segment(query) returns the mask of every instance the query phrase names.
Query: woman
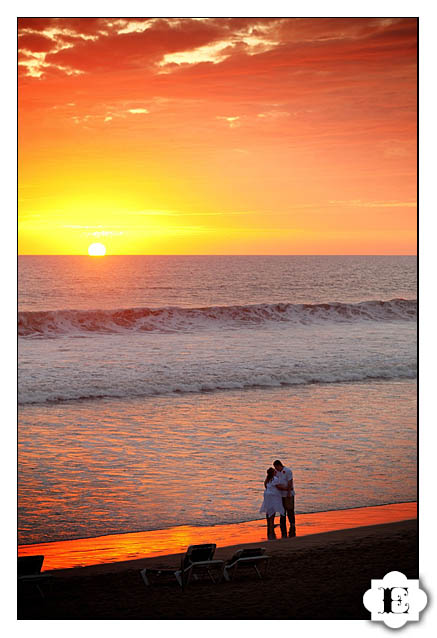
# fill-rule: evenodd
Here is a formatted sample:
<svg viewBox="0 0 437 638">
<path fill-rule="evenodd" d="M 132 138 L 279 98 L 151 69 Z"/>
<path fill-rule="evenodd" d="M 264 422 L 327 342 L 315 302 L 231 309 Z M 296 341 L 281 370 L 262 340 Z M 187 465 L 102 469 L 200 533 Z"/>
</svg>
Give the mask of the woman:
<svg viewBox="0 0 437 638">
<path fill-rule="evenodd" d="M 277 486 L 279 483 L 279 479 L 274 468 L 272 467 L 267 469 L 267 475 L 264 483 L 265 489 L 263 502 L 259 512 L 266 512 L 267 530 L 268 539 L 275 539 L 274 523 L 276 512 L 283 516 L 285 513 L 282 501 L 281 493 Z"/>
</svg>

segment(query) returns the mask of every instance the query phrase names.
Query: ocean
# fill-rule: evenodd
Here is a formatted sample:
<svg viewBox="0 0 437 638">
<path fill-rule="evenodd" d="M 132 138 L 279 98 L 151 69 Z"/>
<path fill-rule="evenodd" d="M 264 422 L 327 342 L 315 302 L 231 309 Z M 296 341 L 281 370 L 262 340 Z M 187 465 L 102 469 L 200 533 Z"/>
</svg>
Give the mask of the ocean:
<svg viewBox="0 0 437 638">
<path fill-rule="evenodd" d="M 206 525 L 258 520 L 266 470 L 277 457 L 294 470 L 297 513 L 305 513 L 416 500 L 416 257 L 408 256 L 108 256 L 101 258 L 76 256 L 23 256 L 19 258 L 19 543 L 25 544 L 167 528 L 182 525 Z"/>
</svg>

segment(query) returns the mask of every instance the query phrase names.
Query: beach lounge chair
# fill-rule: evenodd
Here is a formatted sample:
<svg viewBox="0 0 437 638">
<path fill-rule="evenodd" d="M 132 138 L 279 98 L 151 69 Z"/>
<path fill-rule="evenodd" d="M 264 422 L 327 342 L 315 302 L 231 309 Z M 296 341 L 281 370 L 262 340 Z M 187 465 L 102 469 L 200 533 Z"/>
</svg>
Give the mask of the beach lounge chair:
<svg viewBox="0 0 437 638">
<path fill-rule="evenodd" d="M 18 557 L 17 568 L 17 573 L 18 585 L 24 585 L 25 584 L 34 585 L 42 598 L 44 598 L 44 594 L 39 585 L 43 582 L 51 579 L 51 575 L 47 574 L 42 574 L 41 571 L 44 559 L 44 555 L 35 555 L 33 556 L 26 556 Z"/>
<path fill-rule="evenodd" d="M 264 564 L 264 576 L 266 575 L 270 556 L 265 554 L 265 548 L 260 547 L 256 548 L 241 549 L 236 552 L 230 560 L 225 563 L 223 575 L 228 582 L 234 578 L 239 568 L 246 567 L 250 567 L 254 568 L 259 578 L 262 579 L 262 575 L 258 567 L 262 564 Z"/>
<path fill-rule="evenodd" d="M 216 548 L 215 544 L 190 545 L 181 560 L 181 566 L 179 570 L 164 568 L 153 569 L 145 568 L 140 572 L 144 582 L 147 586 L 151 585 L 154 579 L 169 575 L 175 577 L 180 586 L 183 588 L 189 583 L 192 578 L 196 580 L 202 575 L 206 575 L 215 583 L 216 582 L 213 572 L 218 570 L 218 576 L 217 580 L 220 580 L 223 572 L 224 560 L 213 559 L 214 553 Z"/>
</svg>

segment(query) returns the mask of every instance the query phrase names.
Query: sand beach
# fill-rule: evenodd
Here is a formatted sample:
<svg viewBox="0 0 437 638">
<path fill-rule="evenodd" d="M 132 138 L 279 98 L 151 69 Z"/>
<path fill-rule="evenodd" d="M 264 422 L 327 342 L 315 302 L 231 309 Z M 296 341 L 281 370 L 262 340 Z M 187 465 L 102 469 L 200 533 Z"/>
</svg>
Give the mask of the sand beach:
<svg viewBox="0 0 437 638">
<path fill-rule="evenodd" d="M 371 578 L 381 578 L 388 572 L 394 570 L 402 571 L 408 578 L 418 578 L 417 519 L 411 519 L 303 534 L 295 538 L 217 546 L 216 558 L 229 559 L 238 548 L 263 545 L 270 557 L 267 577 L 260 581 L 252 570 L 242 573 L 232 582 L 222 581 L 215 584 L 205 579 L 193 583 L 183 592 L 175 581 L 165 581 L 152 587 L 145 587 L 139 572 L 143 567 L 179 567 L 181 553 L 153 556 L 64 569 L 56 569 L 45 571 L 51 576 L 43 586 L 45 597 L 42 601 L 31 588 L 20 591 L 18 606 L 18 619 L 42 620 L 107 619 L 367 619 L 368 613 L 362 604 L 362 595 L 370 585 Z M 279 581 L 287 595 L 279 598 L 276 585 Z M 379 508 L 361 508 L 369 511 L 371 521 Z M 319 519 L 328 518 L 321 513 Z"/>
</svg>

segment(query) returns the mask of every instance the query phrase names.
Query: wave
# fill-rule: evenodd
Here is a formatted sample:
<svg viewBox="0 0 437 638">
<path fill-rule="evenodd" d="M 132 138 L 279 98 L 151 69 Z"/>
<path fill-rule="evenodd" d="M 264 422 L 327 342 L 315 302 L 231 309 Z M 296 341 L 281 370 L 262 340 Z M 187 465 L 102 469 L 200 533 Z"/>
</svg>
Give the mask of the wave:
<svg viewBox="0 0 437 638">
<path fill-rule="evenodd" d="M 260 388 L 275 388 L 293 386 L 300 386 L 363 382 L 370 381 L 391 381 L 411 379 L 416 379 L 416 367 L 414 363 L 395 366 L 389 365 L 367 370 L 363 369 L 327 371 L 274 374 L 263 373 L 247 375 L 232 379 L 219 378 L 215 379 L 188 381 L 169 379 L 165 381 L 157 379 L 149 382 L 123 383 L 120 379 L 113 386 L 93 387 L 90 382 L 85 388 L 83 384 L 63 386 L 48 391 L 46 387 L 39 389 L 20 391 L 18 401 L 19 405 L 46 403 L 56 403 L 68 401 L 80 401 L 98 399 L 127 399 L 165 395 L 176 395 L 190 393 L 200 393 L 227 390 L 246 390 Z"/>
<path fill-rule="evenodd" d="M 262 324 L 266 322 L 289 322 L 299 324 L 309 324 L 321 322 L 390 321 L 415 321 L 417 313 L 417 300 L 393 299 L 388 301 L 378 300 L 365 301 L 357 303 L 343 303 L 337 302 L 313 304 L 297 304 L 285 303 L 204 307 L 198 308 L 169 307 L 155 308 L 137 308 L 106 310 L 84 310 L 24 311 L 18 313 L 18 335 L 24 337 L 35 336 L 46 337 L 82 333 L 119 333 L 127 331 L 151 332 L 155 331 L 162 332 L 193 331 L 210 328 L 233 327 Z"/>
</svg>

